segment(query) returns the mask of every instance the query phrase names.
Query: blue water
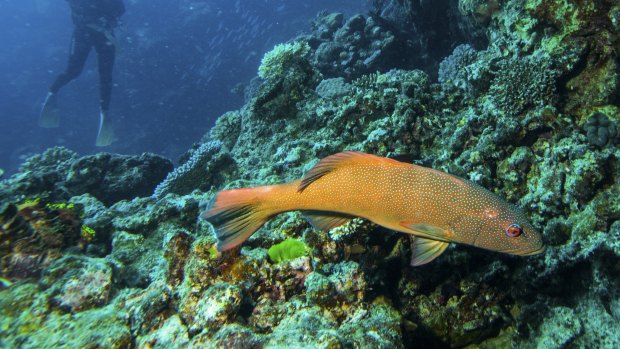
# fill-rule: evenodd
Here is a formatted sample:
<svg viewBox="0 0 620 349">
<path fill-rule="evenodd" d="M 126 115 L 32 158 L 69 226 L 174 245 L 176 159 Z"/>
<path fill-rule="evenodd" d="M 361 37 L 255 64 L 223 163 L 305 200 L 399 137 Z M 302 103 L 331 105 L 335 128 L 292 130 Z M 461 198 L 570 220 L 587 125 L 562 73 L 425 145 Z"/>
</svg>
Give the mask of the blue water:
<svg viewBox="0 0 620 349">
<path fill-rule="evenodd" d="M 98 122 L 98 78 L 93 51 L 81 76 L 60 91 L 59 102 L 62 116 L 60 128 L 44 129 L 37 127 L 38 113 L 49 86 L 66 65 L 72 28 L 68 2 L 56 0 L 0 0 L 0 123 L 0 167 L 10 173 L 28 156 L 56 145 L 63 145 L 82 154 L 104 151 L 133 154 L 149 151 L 168 156 L 174 160 L 209 130 L 217 117 L 226 111 L 239 108 L 243 103 L 242 97 L 231 91 L 239 83 L 247 83 L 255 75 L 262 56 L 276 44 L 287 40 L 309 28 L 309 22 L 320 10 L 339 11 L 349 14 L 363 12 L 370 6 L 370 1 L 348 0 L 317 0 L 302 2 L 279 0 L 158 0 L 125 0 L 126 12 L 117 31 L 119 46 L 115 68 L 111 115 L 115 120 L 118 141 L 106 148 L 96 148 L 94 144 Z"/>
</svg>

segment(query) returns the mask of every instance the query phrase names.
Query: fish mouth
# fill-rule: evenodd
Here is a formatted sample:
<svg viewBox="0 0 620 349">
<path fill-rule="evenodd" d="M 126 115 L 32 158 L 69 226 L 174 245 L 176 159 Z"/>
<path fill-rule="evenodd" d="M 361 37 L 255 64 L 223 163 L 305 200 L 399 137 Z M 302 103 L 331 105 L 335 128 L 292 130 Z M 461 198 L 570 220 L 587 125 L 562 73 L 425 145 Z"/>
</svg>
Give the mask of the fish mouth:
<svg viewBox="0 0 620 349">
<path fill-rule="evenodd" d="M 537 248 L 537 249 L 525 252 L 526 253 L 522 253 L 523 256 L 528 256 L 540 254 L 544 252 L 546 248 L 544 245 L 542 245 Z"/>
<path fill-rule="evenodd" d="M 544 252 L 546 247 L 543 245 L 541 245 L 537 247 L 529 250 L 518 249 L 504 250 L 499 252 L 501 252 L 514 255 L 524 256 L 528 256 L 540 254 Z"/>
</svg>

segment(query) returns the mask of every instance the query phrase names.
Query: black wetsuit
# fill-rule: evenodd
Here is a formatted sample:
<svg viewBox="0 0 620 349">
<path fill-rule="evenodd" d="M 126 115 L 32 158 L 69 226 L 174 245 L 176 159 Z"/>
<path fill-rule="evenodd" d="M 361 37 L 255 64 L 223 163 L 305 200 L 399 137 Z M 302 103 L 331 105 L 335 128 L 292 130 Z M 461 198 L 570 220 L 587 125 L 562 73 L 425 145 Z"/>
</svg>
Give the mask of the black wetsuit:
<svg viewBox="0 0 620 349">
<path fill-rule="evenodd" d="M 50 88 L 50 92 L 55 94 L 62 87 L 80 75 L 91 49 L 94 47 L 97 54 L 98 68 L 100 80 L 100 106 L 102 111 L 108 111 L 109 109 L 112 86 L 112 74 L 115 58 L 115 47 L 113 29 L 118 23 L 119 17 L 126 11 L 122 0 L 67 0 L 70 4 L 74 26 L 68 63 L 65 72 L 58 76 Z"/>
</svg>

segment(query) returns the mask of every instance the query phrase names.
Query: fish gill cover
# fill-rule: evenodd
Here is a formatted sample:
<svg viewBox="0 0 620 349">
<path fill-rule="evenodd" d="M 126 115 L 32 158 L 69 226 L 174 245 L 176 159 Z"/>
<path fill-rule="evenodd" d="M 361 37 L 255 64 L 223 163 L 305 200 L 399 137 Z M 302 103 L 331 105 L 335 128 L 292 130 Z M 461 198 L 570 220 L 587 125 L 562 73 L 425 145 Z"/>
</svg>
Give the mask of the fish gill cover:
<svg viewBox="0 0 620 349">
<path fill-rule="evenodd" d="M 0 346 L 28 348 L 288 348 L 429 348 L 436 347 L 505 348 L 620 347 L 620 151 L 618 147 L 620 116 L 620 7 L 615 1 L 531 0 L 390 1 L 373 1 L 372 9 L 358 14 L 320 13 L 306 31 L 266 53 L 262 79 L 246 86 L 247 101 L 241 108 L 223 114 L 174 171 L 170 161 L 156 155 L 128 156 L 104 153 L 83 157 L 65 148 L 53 148 L 28 159 L 16 173 L 0 182 L 0 266 Z M 298 211 L 276 216 L 240 247 L 218 253 L 212 227 L 198 217 L 219 190 L 273 184 L 301 178 L 321 159 L 347 149 L 385 156 L 408 154 L 414 162 L 473 181 L 523 209 L 548 246 L 542 256 L 516 257 L 455 245 L 431 263 L 415 268 L 409 266 L 410 238 L 358 218 L 330 231 L 314 229 Z M 271 264 L 268 249 L 293 238 L 307 245 L 309 254 Z M 82 225 L 93 229 L 94 237 L 80 235 Z M 68 207 L 81 207 L 78 215 Z"/>
</svg>

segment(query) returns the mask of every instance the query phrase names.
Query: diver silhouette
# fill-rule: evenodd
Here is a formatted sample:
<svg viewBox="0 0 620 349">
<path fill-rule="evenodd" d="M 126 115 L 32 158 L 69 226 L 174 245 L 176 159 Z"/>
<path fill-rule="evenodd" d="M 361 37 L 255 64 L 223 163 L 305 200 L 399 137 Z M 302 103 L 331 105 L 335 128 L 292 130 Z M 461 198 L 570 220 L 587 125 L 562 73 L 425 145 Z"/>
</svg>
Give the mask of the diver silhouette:
<svg viewBox="0 0 620 349">
<path fill-rule="evenodd" d="M 74 27 L 71 42 L 70 53 L 67 66 L 64 72 L 58 76 L 51 86 L 43 104 L 39 120 L 39 126 L 47 128 L 57 127 L 59 123 L 59 114 L 56 99 L 56 94 L 61 88 L 80 75 L 90 52 L 93 47 L 96 51 L 100 84 L 100 122 L 95 146 L 108 146 L 114 141 L 114 133 L 109 114 L 109 110 L 112 87 L 112 74 L 116 51 L 116 42 L 113 30 L 118 24 L 120 16 L 126 11 L 122 0 L 67 0 L 70 5 Z"/>
</svg>

